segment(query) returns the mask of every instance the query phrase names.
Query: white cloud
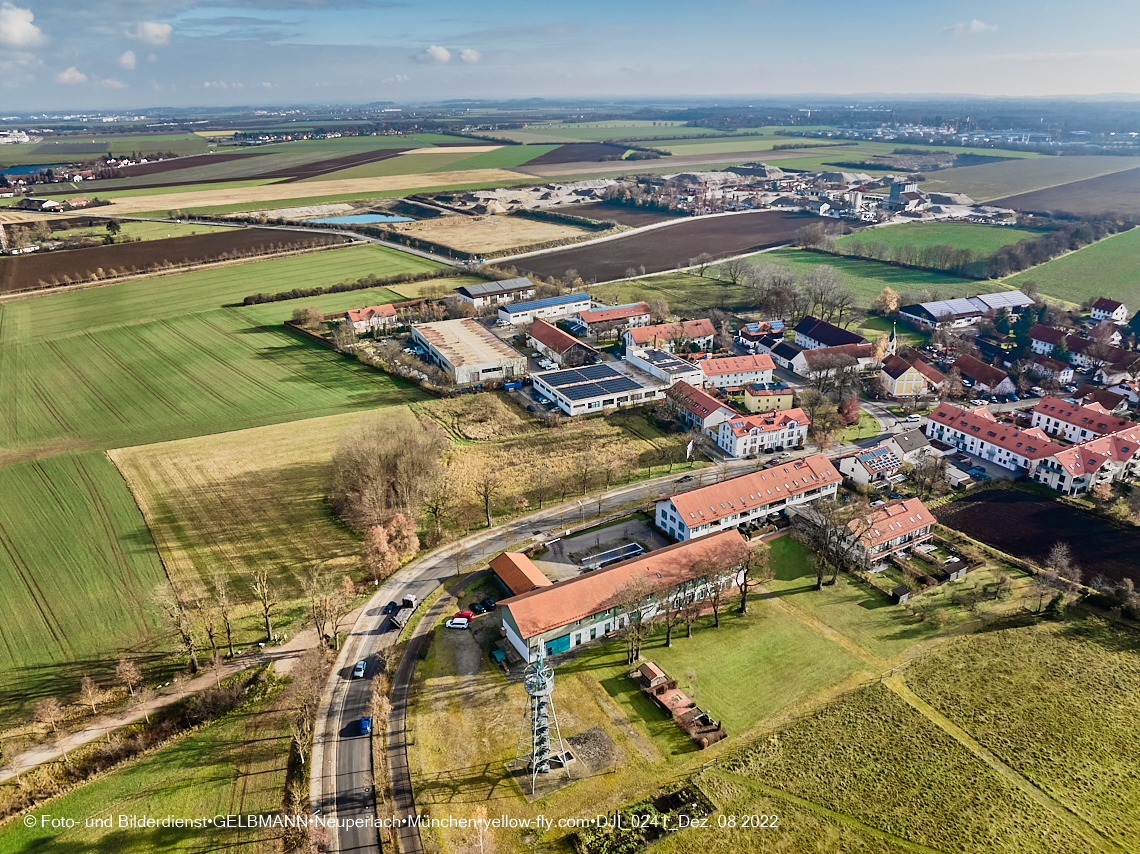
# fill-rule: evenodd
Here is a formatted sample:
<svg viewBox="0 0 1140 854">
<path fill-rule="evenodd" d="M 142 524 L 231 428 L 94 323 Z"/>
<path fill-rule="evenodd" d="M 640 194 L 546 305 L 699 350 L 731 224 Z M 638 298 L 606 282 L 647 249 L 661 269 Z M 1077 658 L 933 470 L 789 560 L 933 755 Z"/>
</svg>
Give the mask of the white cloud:
<svg viewBox="0 0 1140 854">
<path fill-rule="evenodd" d="M 0 43 L 9 47 L 16 48 L 36 47 L 42 43 L 44 39 L 42 31 L 33 23 L 34 15 L 31 10 L 17 7 L 9 3 L 3 3 L 0 7 Z"/>
<path fill-rule="evenodd" d="M 944 32 L 956 35 L 989 32 L 997 31 L 999 26 L 987 24 L 977 19 L 974 19 L 967 23 L 958 23 L 951 27 L 944 28 Z"/>
<path fill-rule="evenodd" d="M 127 50 L 118 58 L 117 62 L 122 68 L 130 70 L 134 69 L 136 66 L 136 56 L 133 51 Z"/>
<path fill-rule="evenodd" d="M 155 62 L 157 58 L 156 54 L 152 53 L 147 56 L 147 60 L 150 62 Z"/>
<path fill-rule="evenodd" d="M 228 85 L 226 82 L 218 80 L 220 81 L 210 81 L 204 82 L 204 88 L 214 88 L 227 89 Z"/>
<path fill-rule="evenodd" d="M 56 80 L 61 83 L 68 84 L 80 84 L 88 81 L 87 75 L 77 70 L 76 66 L 71 66 L 56 76 Z"/>
<path fill-rule="evenodd" d="M 273 84 L 269 82 L 262 82 L 261 86 L 267 89 L 272 88 Z"/>
<path fill-rule="evenodd" d="M 131 29 L 126 32 L 127 37 L 131 39 L 154 45 L 166 45 L 173 28 L 170 24 L 147 22 L 139 22 Z"/>
<path fill-rule="evenodd" d="M 392 77 L 384 78 L 381 81 L 382 84 L 399 83 L 406 82 L 411 79 L 406 75 L 397 74 Z"/>
<path fill-rule="evenodd" d="M 115 78 L 108 78 L 100 81 L 100 84 L 105 87 L 119 89 L 127 88 L 127 84 Z"/>
<path fill-rule="evenodd" d="M 478 62 L 482 59 L 482 55 L 479 51 L 472 49 L 465 49 L 460 52 L 459 57 L 462 62 L 467 63 L 474 63 Z"/>
<path fill-rule="evenodd" d="M 416 61 L 422 63 L 430 63 L 434 62 L 443 63 L 448 63 L 451 59 L 451 52 L 443 47 L 432 45 L 416 56 Z"/>
</svg>

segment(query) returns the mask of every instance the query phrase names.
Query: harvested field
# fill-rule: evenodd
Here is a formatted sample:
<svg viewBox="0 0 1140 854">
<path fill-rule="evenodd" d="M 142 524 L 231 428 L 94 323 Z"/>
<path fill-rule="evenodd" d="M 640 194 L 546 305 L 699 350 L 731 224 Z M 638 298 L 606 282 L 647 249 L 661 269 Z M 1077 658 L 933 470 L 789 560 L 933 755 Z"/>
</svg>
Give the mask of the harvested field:
<svg viewBox="0 0 1140 854">
<path fill-rule="evenodd" d="M 620 224 L 632 227 L 638 227 L 685 217 L 689 215 L 682 213 L 673 213 L 642 208 L 633 208 L 608 204 L 591 204 L 572 208 L 573 215 L 586 217 L 600 221 L 612 220 Z"/>
<path fill-rule="evenodd" d="M 1071 213 L 1095 215 L 1107 213 L 1140 214 L 1140 168 L 1136 168 L 1027 193 L 1011 196 L 996 200 L 994 204 L 1023 211 L 1038 212 L 1065 211 Z"/>
<path fill-rule="evenodd" d="M 812 222 L 819 221 L 817 217 L 791 213 L 765 211 L 718 217 L 689 218 L 675 225 L 586 246 L 556 251 L 519 260 L 515 265 L 524 272 L 542 276 L 561 276 L 569 269 L 575 269 L 588 282 L 606 281 L 624 277 L 628 268 L 644 265 L 647 272 L 658 272 L 688 266 L 690 259 L 704 252 L 724 258 L 790 242 L 796 230 Z"/>
<path fill-rule="evenodd" d="M 1022 194 L 1131 169 L 1140 165 L 1140 157 L 1072 156 L 1028 158 L 993 164 L 948 169 L 928 174 L 922 186 L 924 192 L 946 192 L 963 193 L 978 202 L 989 202 L 996 199 L 1007 199 L 1014 194 Z"/>
<path fill-rule="evenodd" d="M 1097 573 L 1117 582 L 1127 577 L 1140 584 L 1140 567 L 1135 556 L 1140 552 L 1140 529 L 1114 526 L 1093 513 L 1077 509 L 1053 500 L 1018 490 L 999 490 L 995 489 L 969 495 L 935 510 L 939 522 L 1015 556 L 1039 562 L 1045 561 L 1051 548 L 1058 541 L 1069 542 L 1088 579 Z"/>
<path fill-rule="evenodd" d="M 587 229 L 576 226 L 512 216 L 473 216 L 459 215 L 442 217 L 410 223 L 390 223 L 389 228 L 396 231 L 466 252 L 492 252 L 549 241 L 580 237 L 589 234 Z"/>
<path fill-rule="evenodd" d="M 223 258 L 299 249 L 307 247 L 342 244 L 351 241 L 341 236 L 250 228 L 234 228 L 196 235 L 80 249 L 0 258 L 0 294 L 41 288 L 133 273 L 142 273 L 163 267 L 167 263 L 178 265 L 209 262 Z"/>
<path fill-rule="evenodd" d="M 584 161 L 599 160 L 604 157 L 613 155 L 622 156 L 627 150 L 625 146 L 591 142 L 587 143 L 571 143 L 562 145 L 528 162 L 532 165 L 546 165 Z"/>
<path fill-rule="evenodd" d="M 244 160 L 266 156 L 266 152 L 250 151 L 243 152 L 211 153 L 203 155 L 195 155 L 121 167 L 119 170 L 124 177 L 134 177 L 165 173 L 205 165 L 213 165 L 229 161 Z"/>
<path fill-rule="evenodd" d="M 302 191 L 307 199 L 341 195 L 358 195 L 363 198 L 369 193 L 428 188 L 452 185 L 479 184 L 517 183 L 521 176 L 516 173 L 500 169 L 479 169 L 453 172 L 425 173 L 350 180 L 334 180 L 315 182 L 302 188 L 289 184 L 275 184 L 252 187 L 219 188 L 117 198 L 105 211 L 111 215 L 150 211 L 184 210 L 208 206 L 241 205 L 258 206 L 263 202 L 295 199 Z"/>
</svg>

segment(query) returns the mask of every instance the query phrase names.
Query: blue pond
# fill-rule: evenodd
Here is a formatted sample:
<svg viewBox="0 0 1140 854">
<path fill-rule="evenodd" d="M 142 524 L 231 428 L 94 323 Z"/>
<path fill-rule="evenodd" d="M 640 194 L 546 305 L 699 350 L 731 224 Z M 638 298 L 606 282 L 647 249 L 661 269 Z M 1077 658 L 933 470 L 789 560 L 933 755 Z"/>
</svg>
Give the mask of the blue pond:
<svg viewBox="0 0 1140 854">
<path fill-rule="evenodd" d="M 359 214 L 355 215 L 322 218 L 311 220 L 313 222 L 341 224 L 361 224 L 383 222 L 401 222 L 414 221 L 409 217 L 375 214 Z"/>
<path fill-rule="evenodd" d="M 0 174 L 15 175 L 33 175 L 43 171 L 66 168 L 68 164 L 44 164 L 40 165 L 20 165 L 8 167 L 0 166 Z"/>
</svg>

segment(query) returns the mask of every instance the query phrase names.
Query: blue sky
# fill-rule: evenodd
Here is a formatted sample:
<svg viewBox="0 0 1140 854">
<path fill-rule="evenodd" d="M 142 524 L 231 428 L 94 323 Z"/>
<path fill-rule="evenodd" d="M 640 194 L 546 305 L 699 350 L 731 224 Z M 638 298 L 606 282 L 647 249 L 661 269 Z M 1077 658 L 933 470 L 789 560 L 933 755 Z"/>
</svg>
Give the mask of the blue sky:
<svg viewBox="0 0 1140 854">
<path fill-rule="evenodd" d="M 990 0 L 986 2 L 938 2 L 934 0 L 707 0 L 703 2 L 583 0 L 573 3 L 421 0 L 0 0 L 0 111 L 160 106 L 415 101 L 455 98 L 658 96 L 737 96 L 818 93 L 939 93 L 1022 96 L 1140 93 L 1140 4 L 1133 0 Z"/>
</svg>

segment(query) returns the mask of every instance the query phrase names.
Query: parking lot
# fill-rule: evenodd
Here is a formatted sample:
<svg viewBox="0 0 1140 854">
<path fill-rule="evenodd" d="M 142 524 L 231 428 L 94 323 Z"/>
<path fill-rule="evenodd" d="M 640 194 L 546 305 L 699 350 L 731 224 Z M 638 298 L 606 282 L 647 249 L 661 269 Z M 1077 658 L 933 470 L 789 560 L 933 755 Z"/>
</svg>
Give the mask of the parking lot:
<svg viewBox="0 0 1140 854">
<path fill-rule="evenodd" d="M 673 542 L 655 529 L 650 521 L 640 518 L 629 518 L 603 528 L 591 530 L 551 543 L 544 552 L 531 556 L 535 563 L 547 576 L 560 581 L 571 579 L 587 571 L 584 565 L 590 561 L 591 556 L 628 545 L 638 544 L 647 552 L 668 546 Z"/>
</svg>

